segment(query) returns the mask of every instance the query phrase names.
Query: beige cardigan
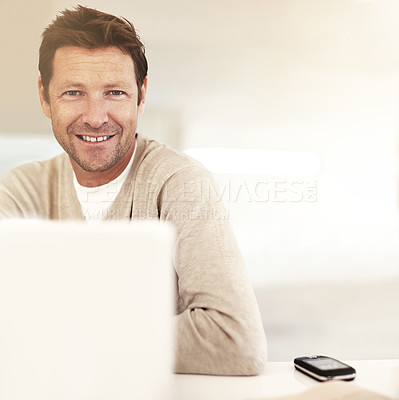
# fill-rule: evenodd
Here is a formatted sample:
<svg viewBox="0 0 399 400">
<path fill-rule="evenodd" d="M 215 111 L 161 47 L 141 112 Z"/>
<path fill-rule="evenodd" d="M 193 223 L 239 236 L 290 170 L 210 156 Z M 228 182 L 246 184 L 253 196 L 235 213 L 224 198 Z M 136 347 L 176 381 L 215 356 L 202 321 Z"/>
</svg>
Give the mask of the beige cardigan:
<svg viewBox="0 0 399 400">
<path fill-rule="evenodd" d="M 108 219 L 142 219 L 157 218 L 172 222 L 177 230 L 177 247 L 174 262 L 176 273 L 176 355 L 175 371 L 179 373 L 190 373 L 228 375 L 252 375 L 260 372 L 266 361 L 266 343 L 258 308 L 249 280 L 214 179 L 199 163 L 188 157 L 154 141 L 138 135 L 136 155 L 129 175 L 109 212 Z M 0 218 L 39 218 L 61 220 L 71 219 L 83 221 L 84 217 L 73 184 L 73 172 L 68 156 L 63 154 L 50 160 L 26 164 L 12 170 L 0 179 Z"/>
</svg>

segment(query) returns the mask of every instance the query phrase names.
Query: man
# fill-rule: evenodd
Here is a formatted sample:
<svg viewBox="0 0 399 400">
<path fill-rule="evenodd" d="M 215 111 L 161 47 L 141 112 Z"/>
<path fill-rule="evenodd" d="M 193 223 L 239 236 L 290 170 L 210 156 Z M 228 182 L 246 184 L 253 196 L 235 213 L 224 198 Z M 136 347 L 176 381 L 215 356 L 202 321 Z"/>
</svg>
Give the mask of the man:
<svg viewBox="0 0 399 400">
<path fill-rule="evenodd" d="M 211 175 L 196 161 L 167 147 L 136 133 L 137 119 L 144 109 L 147 87 L 147 64 L 143 46 L 129 22 L 95 10 L 80 6 L 73 10 L 66 10 L 51 23 L 43 32 L 39 60 L 39 95 L 43 113 L 51 119 L 54 135 L 66 153 L 47 161 L 27 164 L 10 171 L 0 181 L 0 218 L 39 218 L 61 220 L 82 220 L 158 218 L 173 223 L 177 231 L 177 243 L 174 264 L 176 272 L 176 372 L 230 375 L 250 375 L 259 373 L 264 366 L 266 345 L 258 309 L 245 268 Z"/>
</svg>

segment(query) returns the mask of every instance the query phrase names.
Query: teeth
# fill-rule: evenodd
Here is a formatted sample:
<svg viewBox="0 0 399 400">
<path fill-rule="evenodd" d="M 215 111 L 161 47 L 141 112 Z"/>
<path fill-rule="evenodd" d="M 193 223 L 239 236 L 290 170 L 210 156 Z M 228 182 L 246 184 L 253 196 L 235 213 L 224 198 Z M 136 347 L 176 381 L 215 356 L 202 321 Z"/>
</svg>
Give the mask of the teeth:
<svg viewBox="0 0 399 400">
<path fill-rule="evenodd" d="M 82 135 L 82 139 L 87 142 L 100 142 L 108 139 L 109 137 L 110 136 L 97 137 L 93 137 Z"/>
</svg>

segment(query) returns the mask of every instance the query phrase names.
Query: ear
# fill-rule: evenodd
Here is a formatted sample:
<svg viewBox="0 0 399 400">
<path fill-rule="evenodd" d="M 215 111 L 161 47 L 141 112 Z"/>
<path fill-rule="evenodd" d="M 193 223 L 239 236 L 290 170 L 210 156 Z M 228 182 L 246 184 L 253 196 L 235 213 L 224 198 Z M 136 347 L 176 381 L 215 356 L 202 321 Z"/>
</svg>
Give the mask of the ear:
<svg viewBox="0 0 399 400">
<path fill-rule="evenodd" d="M 148 76 L 146 76 L 143 82 L 141 89 L 141 101 L 139 105 L 138 106 L 138 113 L 139 115 L 143 113 L 144 112 L 145 104 L 147 89 L 148 80 Z"/>
<path fill-rule="evenodd" d="M 46 116 L 51 119 L 50 105 L 47 101 L 45 97 L 45 90 L 43 86 L 41 76 L 39 76 L 38 83 L 39 95 L 41 107 L 44 114 Z"/>
</svg>

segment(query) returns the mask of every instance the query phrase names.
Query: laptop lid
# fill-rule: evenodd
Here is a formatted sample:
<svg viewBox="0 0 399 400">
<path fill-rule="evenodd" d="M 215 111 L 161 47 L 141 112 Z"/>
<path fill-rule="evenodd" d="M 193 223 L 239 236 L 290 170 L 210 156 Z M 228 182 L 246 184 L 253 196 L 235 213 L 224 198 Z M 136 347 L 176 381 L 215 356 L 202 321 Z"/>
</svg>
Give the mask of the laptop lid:
<svg viewBox="0 0 399 400">
<path fill-rule="evenodd" d="M 77 400 L 170 399 L 173 362 L 172 317 L 173 313 L 172 264 L 173 231 L 170 227 L 154 222 L 106 222 L 94 225 L 83 223 L 31 221 L 0 221 L 0 399 L 5 400 Z"/>
</svg>

